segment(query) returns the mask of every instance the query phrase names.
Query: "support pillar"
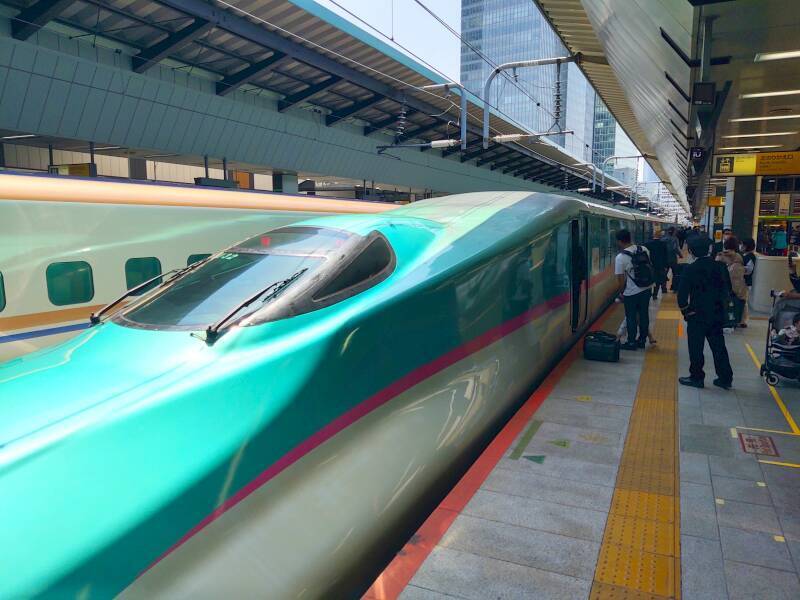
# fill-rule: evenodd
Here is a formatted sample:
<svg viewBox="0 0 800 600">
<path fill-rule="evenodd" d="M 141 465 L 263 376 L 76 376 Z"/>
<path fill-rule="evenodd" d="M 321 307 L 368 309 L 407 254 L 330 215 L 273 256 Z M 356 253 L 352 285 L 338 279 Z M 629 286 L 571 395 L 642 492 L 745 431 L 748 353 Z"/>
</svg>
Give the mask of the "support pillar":
<svg viewBox="0 0 800 600">
<path fill-rule="evenodd" d="M 273 173 L 272 177 L 273 191 L 282 193 L 297 194 L 298 192 L 298 179 L 296 173 Z"/>
<path fill-rule="evenodd" d="M 758 178 L 755 176 L 735 177 L 735 184 L 732 195 L 732 209 L 730 217 L 730 225 L 735 236 L 741 239 L 743 237 L 752 237 L 752 233 L 755 225 L 754 221 L 756 210 L 756 185 Z M 726 205 L 726 224 L 728 216 L 728 209 Z M 726 193 L 726 204 L 728 202 Z"/>
</svg>

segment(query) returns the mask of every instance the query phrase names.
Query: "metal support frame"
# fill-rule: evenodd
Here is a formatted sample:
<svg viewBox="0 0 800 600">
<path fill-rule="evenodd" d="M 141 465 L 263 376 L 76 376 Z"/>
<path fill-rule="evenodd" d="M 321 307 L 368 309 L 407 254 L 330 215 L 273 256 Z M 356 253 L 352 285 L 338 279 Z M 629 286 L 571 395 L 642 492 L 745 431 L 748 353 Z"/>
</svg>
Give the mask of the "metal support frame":
<svg viewBox="0 0 800 600">
<path fill-rule="evenodd" d="M 452 89 L 458 90 L 460 98 L 460 114 L 459 118 L 460 130 L 460 142 L 461 150 L 466 150 L 467 146 L 468 113 L 467 108 L 467 93 L 464 87 L 459 84 L 454 82 L 430 85 L 421 88 L 426 90 L 433 91 L 441 90 L 448 93 Z"/>
<path fill-rule="evenodd" d="M 25 41 L 51 20 L 55 18 L 67 7 L 75 0 L 40 0 L 20 11 L 16 16 L 12 18 L 11 24 L 12 36 L 16 39 Z"/>
<path fill-rule="evenodd" d="M 305 101 L 342 81 L 341 77 L 331 75 L 322 81 L 310 85 L 305 89 L 285 97 L 278 104 L 278 111 L 282 112 L 301 102 Z"/>
<path fill-rule="evenodd" d="M 208 32 L 216 26 L 213 22 L 197 17 L 192 23 L 173 33 L 168 35 L 160 41 L 144 49 L 138 55 L 131 57 L 133 72 L 142 73 L 160 61 Z"/>
<path fill-rule="evenodd" d="M 606 158 L 603 162 L 600 169 L 601 173 L 601 192 L 605 192 L 605 166 L 612 160 L 637 158 L 635 159 L 644 158 L 653 158 L 651 155 L 643 153 L 639 155 L 613 155 Z M 596 170 L 593 170 L 592 186 L 593 192 L 596 186 Z M 638 171 L 638 159 L 637 161 L 637 173 Z"/>
<path fill-rule="evenodd" d="M 326 125 L 331 126 L 384 100 L 384 97 L 375 94 L 366 99 L 358 101 L 356 101 L 349 106 L 326 116 Z"/>
<path fill-rule="evenodd" d="M 565 63 L 566 62 L 576 62 L 580 65 L 582 55 L 579 53 L 573 56 L 568 56 L 552 58 L 515 61 L 502 64 L 498 66 L 491 72 L 484 85 L 483 96 L 483 127 L 482 131 L 483 147 L 488 149 L 489 139 L 489 128 L 490 109 L 489 100 L 492 82 L 500 73 L 510 69 L 523 68 Z"/>
<path fill-rule="evenodd" d="M 272 70 L 282 62 L 286 61 L 288 58 L 286 54 L 279 52 L 274 52 L 271 56 L 261 61 L 252 64 L 237 72 L 227 76 L 216 83 L 216 91 L 217 95 L 224 96 L 234 91 L 239 87 L 251 81 Z"/>
</svg>

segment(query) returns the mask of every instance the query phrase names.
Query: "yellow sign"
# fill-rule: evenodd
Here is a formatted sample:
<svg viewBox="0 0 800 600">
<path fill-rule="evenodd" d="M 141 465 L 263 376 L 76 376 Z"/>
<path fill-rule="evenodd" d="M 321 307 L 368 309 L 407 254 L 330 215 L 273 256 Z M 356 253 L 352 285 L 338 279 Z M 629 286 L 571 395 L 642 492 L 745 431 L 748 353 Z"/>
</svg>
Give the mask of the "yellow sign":
<svg viewBox="0 0 800 600">
<path fill-rule="evenodd" d="M 766 152 L 759 153 L 720 155 L 714 155 L 714 176 L 778 175 L 795 175 L 800 174 L 800 152 Z"/>
<path fill-rule="evenodd" d="M 708 198 L 707 206 L 712 207 L 720 207 L 724 206 L 725 196 L 712 196 Z"/>
</svg>

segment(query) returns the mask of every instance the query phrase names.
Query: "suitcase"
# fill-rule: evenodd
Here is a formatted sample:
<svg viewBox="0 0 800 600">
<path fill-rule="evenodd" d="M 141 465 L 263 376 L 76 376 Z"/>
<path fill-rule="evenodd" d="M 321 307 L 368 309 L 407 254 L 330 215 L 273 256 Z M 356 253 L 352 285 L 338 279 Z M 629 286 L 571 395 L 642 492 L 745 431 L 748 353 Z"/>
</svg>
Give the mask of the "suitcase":
<svg viewBox="0 0 800 600">
<path fill-rule="evenodd" d="M 585 359 L 590 360 L 609 362 L 618 362 L 620 355 L 620 343 L 614 335 L 603 331 L 595 331 L 586 334 L 584 338 L 583 353 Z"/>
</svg>

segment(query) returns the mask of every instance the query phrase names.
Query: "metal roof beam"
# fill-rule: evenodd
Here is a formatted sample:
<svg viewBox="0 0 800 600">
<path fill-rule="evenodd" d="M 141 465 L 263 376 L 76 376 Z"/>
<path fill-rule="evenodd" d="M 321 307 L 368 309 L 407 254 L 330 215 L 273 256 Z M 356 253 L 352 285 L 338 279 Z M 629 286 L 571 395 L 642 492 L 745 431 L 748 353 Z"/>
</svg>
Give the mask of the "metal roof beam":
<svg viewBox="0 0 800 600">
<path fill-rule="evenodd" d="M 134 72 L 142 73 L 162 60 L 208 32 L 216 26 L 213 22 L 202 18 L 195 18 L 190 24 L 175 32 L 168 35 L 160 41 L 144 49 L 137 55 L 132 57 L 132 67 Z"/>
<path fill-rule="evenodd" d="M 288 59 L 286 54 L 279 52 L 274 52 L 271 56 L 225 77 L 224 79 L 216 83 L 216 93 L 221 96 L 227 95 L 241 86 L 272 70 L 280 63 Z"/>
<path fill-rule="evenodd" d="M 282 112 L 301 102 L 305 101 L 342 81 L 341 77 L 333 75 L 320 82 L 310 85 L 305 89 L 290 95 L 279 101 L 278 108 L 279 112 Z"/>
<path fill-rule="evenodd" d="M 380 121 L 376 122 L 364 127 L 364 135 L 369 135 L 378 131 L 381 131 L 394 124 L 399 120 L 399 115 L 394 115 Z M 408 117 L 418 112 L 411 110 L 407 112 L 406 117 Z"/>
<path fill-rule="evenodd" d="M 22 10 L 11 21 L 12 36 L 16 39 L 25 41 L 51 20 L 58 16 L 65 8 L 74 2 L 74 0 L 40 0 L 30 6 Z"/>
<path fill-rule="evenodd" d="M 476 166 L 482 166 L 489 163 L 516 153 L 512 150 L 506 149 L 503 151 L 498 152 L 491 156 L 482 158 L 476 162 Z"/>
<path fill-rule="evenodd" d="M 537 162 L 532 164 L 528 157 L 521 157 L 521 159 L 513 161 L 503 168 L 503 173 L 506 174 L 512 172 L 518 172 L 518 171 L 531 169 L 535 166 L 537 166 Z"/>
<path fill-rule="evenodd" d="M 503 160 L 496 163 L 491 166 L 491 170 L 494 170 L 505 167 L 514 163 L 522 161 L 528 158 L 515 153 L 515 156 Z"/>
<path fill-rule="evenodd" d="M 496 150 L 495 146 L 488 149 L 484 149 L 480 147 L 470 152 L 466 152 L 462 154 L 460 158 L 460 162 L 464 163 L 469 161 L 479 156 Z"/>
<path fill-rule="evenodd" d="M 434 123 L 422 126 L 416 129 L 406 132 L 400 138 L 401 142 L 408 139 L 414 139 L 425 133 L 429 132 L 441 126 L 443 124 L 439 121 L 435 121 Z"/>
<path fill-rule="evenodd" d="M 357 101 L 345 108 L 326 116 L 326 125 L 331 126 L 341 121 L 384 100 L 384 97 L 376 94 L 364 100 Z"/>
</svg>

